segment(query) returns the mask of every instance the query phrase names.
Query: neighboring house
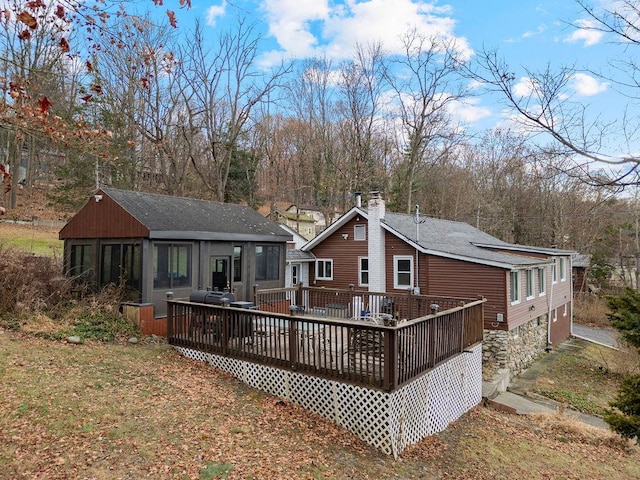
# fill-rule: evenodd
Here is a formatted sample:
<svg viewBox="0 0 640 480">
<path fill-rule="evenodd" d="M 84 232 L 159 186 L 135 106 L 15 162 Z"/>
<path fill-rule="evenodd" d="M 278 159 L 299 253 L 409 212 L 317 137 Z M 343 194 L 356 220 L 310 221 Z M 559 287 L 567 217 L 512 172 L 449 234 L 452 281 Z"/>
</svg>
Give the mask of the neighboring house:
<svg viewBox="0 0 640 480">
<path fill-rule="evenodd" d="M 575 293 L 582 293 L 587 292 L 591 289 L 588 284 L 588 278 L 591 261 L 591 255 L 581 254 L 575 253 L 572 257 L 572 269 L 573 289 Z"/>
<path fill-rule="evenodd" d="M 311 285 L 341 288 L 355 287 L 372 291 L 409 291 L 426 295 L 471 298 L 480 295 L 486 297 L 484 325 L 485 332 L 483 346 L 485 363 L 498 369 L 507 369 L 512 376 L 527 368 L 539 353 L 568 338 L 571 334 L 572 312 L 571 251 L 508 244 L 465 223 L 411 215 L 386 212 L 384 200 L 373 192 L 367 210 L 361 208 L 360 202 L 326 230 L 304 246 L 303 250 L 314 254 L 316 258 L 310 273 Z"/>
<path fill-rule="evenodd" d="M 107 188 L 101 188 L 88 202 L 60 231 L 59 238 L 64 241 L 64 274 L 99 286 L 124 281 L 131 291 L 131 299 L 137 302 L 153 304 L 155 317 L 166 316 L 166 295 L 170 290 L 176 298 L 188 297 L 193 290 L 209 288 L 234 291 L 237 300 L 252 301 L 254 284 L 264 288 L 284 287 L 286 246 L 293 237 L 274 223 L 247 206 Z"/>
<path fill-rule="evenodd" d="M 307 240 L 309 240 L 315 237 L 315 222 L 313 218 L 296 210 L 296 207 L 292 207 L 295 211 L 288 211 L 276 210 L 272 212 L 270 218 L 274 221 L 288 226 L 298 233 Z"/>
<path fill-rule="evenodd" d="M 283 224 L 279 224 L 281 228 L 292 236 L 292 241 L 287 242 L 286 259 L 286 266 L 285 287 L 291 287 L 300 284 L 309 285 L 309 276 L 310 264 L 316 260 L 312 253 L 301 251 L 302 246 L 306 244 L 307 240 L 299 234 L 293 229 Z"/>
</svg>

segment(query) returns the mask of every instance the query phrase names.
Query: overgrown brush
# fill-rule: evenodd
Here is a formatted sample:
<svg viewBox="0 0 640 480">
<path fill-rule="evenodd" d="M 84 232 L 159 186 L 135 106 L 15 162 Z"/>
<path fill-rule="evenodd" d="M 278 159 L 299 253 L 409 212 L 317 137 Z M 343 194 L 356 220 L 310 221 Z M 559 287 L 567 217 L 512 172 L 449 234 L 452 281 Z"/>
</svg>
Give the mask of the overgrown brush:
<svg viewBox="0 0 640 480">
<path fill-rule="evenodd" d="M 596 295 L 588 295 L 580 294 L 575 296 L 574 305 L 574 317 L 576 322 L 582 324 L 597 327 L 611 327 L 611 323 L 607 315 L 610 311 L 607 305 L 606 299 L 603 298 Z"/>
<path fill-rule="evenodd" d="M 576 442 L 593 445 L 603 445 L 620 450 L 629 451 L 638 449 L 629 440 L 620 436 L 609 430 L 589 425 L 569 415 L 561 413 L 554 414 L 535 414 L 536 422 L 537 426 L 545 433 L 555 435 L 558 439 L 569 442 Z"/>
<path fill-rule="evenodd" d="M 123 319 L 119 312 L 119 307 L 126 295 L 125 285 L 108 285 L 98 291 L 94 291 L 86 285 L 80 285 L 62 275 L 62 267 L 59 260 L 47 257 L 38 257 L 0 243 L 0 323 L 0 327 L 23 331 L 50 338 L 64 338 L 71 335 L 77 335 L 84 339 L 110 341 L 119 336 L 132 335 L 138 333 L 137 327 Z"/>
<path fill-rule="evenodd" d="M 11 317 L 27 315 L 47 310 L 51 310 L 70 298 L 70 284 L 61 274 L 61 266 L 58 260 L 47 257 L 36 256 L 8 246 L 4 244 L 0 244 L 0 297 L 0 317 Z"/>
</svg>

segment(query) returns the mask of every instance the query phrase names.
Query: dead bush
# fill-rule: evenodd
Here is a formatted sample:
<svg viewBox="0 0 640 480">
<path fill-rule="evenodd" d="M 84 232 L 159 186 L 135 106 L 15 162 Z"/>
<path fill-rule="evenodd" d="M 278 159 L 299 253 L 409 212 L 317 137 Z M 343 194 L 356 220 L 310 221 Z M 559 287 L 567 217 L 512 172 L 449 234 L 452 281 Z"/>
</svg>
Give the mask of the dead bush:
<svg viewBox="0 0 640 480">
<path fill-rule="evenodd" d="M 634 450 L 638 448 L 629 440 L 620 436 L 608 429 L 601 428 L 590 425 L 568 414 L 560 413 L 554 414 L 535 414 L 537 427 L 547 435 L 551 435 L 562 441 L 567 441 L 598 446 L 607 446 L 618 450 L 627 451 Z"/>
<path fill-rule="evenodd" d="M 607 328 L 611 328 L 611 324 L 606 314 L 610 312 L 605 299 L 595 295 L 576 295 L 574 303 L 574 318 L 576 323 L 597 327 Z"/>
<path fill-rule="evenodd" d="M 0 316 L 16 314 L 21 315 L 44 311 L 58 305 L 64 300 L 69 298 L 70 289 L 67 281 L 61 276 L 61 267 L 58 260 L 47 257 L 37 256 L 0 244 L 0 296 Z"/>
</svg>

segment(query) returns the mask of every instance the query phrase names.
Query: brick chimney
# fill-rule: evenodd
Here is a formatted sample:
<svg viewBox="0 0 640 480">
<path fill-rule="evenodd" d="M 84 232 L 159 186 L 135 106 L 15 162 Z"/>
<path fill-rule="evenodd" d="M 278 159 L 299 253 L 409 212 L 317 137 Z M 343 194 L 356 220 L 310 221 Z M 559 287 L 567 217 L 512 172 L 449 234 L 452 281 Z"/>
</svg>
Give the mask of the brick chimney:
<svg viewBox="0 0 640 480">
<path fill-rule="evenodd" d="M 386 292 L 385 248 L 385 235 L 380 222 L 385 218 L 385 203 L 381 196 L 379 191 L 371 191 L 368 203 L 368 252 L 369 274 L 369 291 L 378 292 Z"/>
</svg>

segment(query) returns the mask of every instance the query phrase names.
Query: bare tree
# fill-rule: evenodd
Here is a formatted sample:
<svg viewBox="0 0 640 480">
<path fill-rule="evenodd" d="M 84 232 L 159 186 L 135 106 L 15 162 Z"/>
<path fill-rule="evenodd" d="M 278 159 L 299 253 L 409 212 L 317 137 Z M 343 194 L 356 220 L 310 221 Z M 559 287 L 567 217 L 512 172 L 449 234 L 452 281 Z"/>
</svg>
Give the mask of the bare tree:
<svg viewBox="0 0 640 480">
<path fill-rule="evenodd" d="M 74 90 L 79 84 L 73 68 L 73 63 L 67 54 L 70 48 L 66 35 L 67 22 L 54 16 L 55 6 L 37 2 L 28 3 L 11 0 L 4 5 L 5 12 L 0 18 L 3 27 L 0 31 L 0 75 L 2 82 L 3 99 L 0 104 L 1 152 L 0 163 L 8 165 L 12 183 L 4 189 L 9 191 L 8 208 L 15 208 L 18 183 L 29 185 L 35 176 L 37 166 L 46 160 L 42 158 L 42 152 L 46 149 L 52 150 L 51 141 L 62 136 L 72 137 L 68 120 L 75 102 Z M 26 18 L 31 25 L 40 25 L 39 28 L 27 28 L 20 18 Z M 64 42 L 65 49 L 59 48 L 60 42 Z M 56 165 L 48 165 L 52 170 Z"/>
<path fill-rule="evenodd" d="M 609 120 L 596 112 L 592 112 L 593 106 L 579 103 L 571 94 L 570 85 L 581 70 L 574 65 L 567 65 L 555 68 L 548 64 L 542 71 L 536 71 L 525 68 L 523 77 L 518 79 L 510 67 L 496 50 L 486 49 L 478 57 L 479 69 L 471 73 L 475 78 L 483 82 L 489 89 L 502 95 L 508 105 L 517 113 L 517 117 L 531 133 L 546 133 L 552 142 L 555 153 L 559 155 L 572 155 L 576 160 L 566 173 L 593 185 L 613 185 L 624 186 L 637 184 L 640 157 L 634 153 L 633 143 L 638 140 L 639 122 L 636 116 L 624 111 L 617 120 Z M 620 47 L 620 55 L 608 61 L 614 76 L 588 68 L 587 72 L 615 85 L 628 104 L 636 106 L 640 98 L 640 66 L 636 61 L 633 53 L 640 44 L 640 7 L 636 1 L 628 0 L 613 3 L 613 9 L 596 9 L 583 0 L 576 1 L 591 21 L 575 23 L 574 28 L 599 31 L 610 36 Z M 611 134 L 617 136 L 616 146 L 626 148 L 629 153 L 611 152 L 606 141 Z M 527 89 L 519 88 L 524 84 Z"/>
<path fill-rule="evenodd" d="M 363 192 L 382 189 L 379 165 L 380 159 L 376 157 L 376 143 L 382 130 L 383 120 L 381 113 L 381 100 L 385 87 L 384 81 L 386 76 L 387 59 L 379 42 L 366 46 L 356 45 L 354 59 L 345 63 L 340 70 L 339 95 L 338 104 L 341 118 L 339 132 L 342 139 L 343 153 L 339 168 L 342 175 L 344 192 Z"/>
<path fill-rule="evenodd" d="M 190 98 L 187 104 L 190 130 L 199 132 L 200 136 L 191 138 L 189 149 L 191 163 L 204 186 L 217 201 L 224 201 L 230 166 L 235 151 L 239 146 L 242 135 L 253 121 L 252 115 L 256 106 L 267 99 L 278 88 L 283 76 L 290 70 L 282 65 L 271 71 L 259 71 L 257 60 L 260 38 L 251 26 L 240 20 L 236 28 L 217 37 L 217 47 L 211 51 L 206 50 L 201 24 L 196 24 L 195 30 L 184 49 L 185 73 Z"/>
<path fill-rule="evenodd" d="M 407 33 L 402 39 L 404 48 L 403 55 L 393 58 L 394 74 L 387 77 L 389 83 L 395 92 L 395 100 L 399 109 L 405 145 L 403 159 L 396 172 L 396 185 L 395 189 L 397 196 L 404 195 L 404 202 L 397 198 L 398 207 L 402 202 L 408 214 L 413 208 L 413 195 L 416 188 L 414 183 L 419 170 L 424 165 L 435 164 L 441 159 L 447 156 L 451 148 L 457 143 L 458 131 L 447 111 L 448 106 L 453 102 L 462 98 L 465 92 L 457 81 L 461 68 L 461 62 L 453 44 L 436 38 L 426 38 L 414 30 Z"/>
</svg>

